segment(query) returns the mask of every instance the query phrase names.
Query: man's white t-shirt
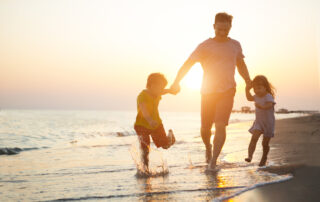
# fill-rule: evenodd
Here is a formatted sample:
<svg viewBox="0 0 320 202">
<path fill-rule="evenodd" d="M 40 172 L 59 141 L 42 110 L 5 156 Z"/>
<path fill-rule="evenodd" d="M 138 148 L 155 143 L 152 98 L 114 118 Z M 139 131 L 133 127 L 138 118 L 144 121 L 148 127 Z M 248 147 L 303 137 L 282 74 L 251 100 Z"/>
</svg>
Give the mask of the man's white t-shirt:
<svg viewBox="0 0 320 202">
<path fill-rule="evenodd" d="M 229 40 L 225 42 L 216 42 L 213 38 L 209 38 L 200 44 L 198 46 L 190 56 L 190 59 L 194 60 L 201 63 L 203 70 L 203 78 L 202 85 L 201 94 L 208 94 L 216 92 L 224 92 L 230 89 L 236 87 L 236 83 L 234 78 L 236 63 L 238 59 L 244 58 L 241 46 L 239 42 L 233 39 L 229 38 Z"/>
</svg>

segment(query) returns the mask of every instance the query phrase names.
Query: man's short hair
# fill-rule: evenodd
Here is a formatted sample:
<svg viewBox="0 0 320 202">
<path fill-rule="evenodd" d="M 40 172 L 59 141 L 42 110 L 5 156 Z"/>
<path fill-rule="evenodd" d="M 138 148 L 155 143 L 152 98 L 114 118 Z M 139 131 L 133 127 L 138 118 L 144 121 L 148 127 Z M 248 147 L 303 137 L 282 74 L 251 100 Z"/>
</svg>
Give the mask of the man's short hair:
<svg viewBox="0 0 320 202">
<path fill-rule="evenodd" d="M 232 22 L 233 16 L 228 14 L 224 12 L 220 13 L 217 13 L 215 17 L 215 23 L 220 22 L 227 22 L 231 24 L 232 24 Z"/>
<path fill-rule="evenodd" d="M 160 85 L 165 87 L 167 84 L 168 83 L 167 80 L 163 74 L 159 73 L 153 73 L 148 76 L 147 83 L 146 87 L 149 88 L 150 86 L 155 84 L 156 85 Z"/>
</svg>

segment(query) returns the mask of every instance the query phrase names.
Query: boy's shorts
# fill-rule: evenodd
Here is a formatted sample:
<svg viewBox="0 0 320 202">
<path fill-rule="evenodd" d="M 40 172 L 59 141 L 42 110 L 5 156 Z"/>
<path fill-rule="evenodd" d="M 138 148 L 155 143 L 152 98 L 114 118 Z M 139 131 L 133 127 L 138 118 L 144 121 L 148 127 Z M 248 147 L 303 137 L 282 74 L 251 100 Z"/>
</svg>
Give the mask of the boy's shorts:
<svg viewBox="0 0 320 202">
<path fill-rule="evenodd" d="M 160 124 L 158 128 L 151 130 L 153 129 L 148 129 L 142 126 L 136 125 L 134 127 L 135 130 L 140 139 L 141 143 L 148 146 L 150 145 L 150 139 L 149 135 L 151 135 L 152 139 L 157 148 L 168 145 L 168 140 L 166 134 L 166 133 L 162 124 Z"/>
<path fill-rule="evenodd" d="M 233 107 L 234 97 L 236 91 L 234 87 L 224 92 L 218 93 L 207 94 L 203 94 L 201 98 L 201 128 L 207 128 L 211 129 L 213 124 L 218 122 L 223 124 L 228 125 L 229 120 L 231 112 Z"/>
</svg>

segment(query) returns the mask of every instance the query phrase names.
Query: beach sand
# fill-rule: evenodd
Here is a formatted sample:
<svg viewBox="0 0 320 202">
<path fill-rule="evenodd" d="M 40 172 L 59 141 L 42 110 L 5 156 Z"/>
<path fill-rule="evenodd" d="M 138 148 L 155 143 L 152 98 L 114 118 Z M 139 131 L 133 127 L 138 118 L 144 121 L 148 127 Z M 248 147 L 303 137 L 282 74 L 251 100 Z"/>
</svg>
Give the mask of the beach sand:
<svg viewBox="0 0 320 202">
<path fill-rule="evenodd" d="M 271 148 L 269 155 L 269 160 L 274 162 L 278 165 L 284 165 L 282 166 L 268 166 L 262 170 L 274 173 L 281 174 L 285 174 L 290 173 L 294 176 L 291 180 L 280 183 L 272 184 L 260 187 L 243 193 L 235 197 L 224 201 L 230 201 L 237 202 L 241 201 L 250 202 L 281 202 L 288 201 L 292 202 L 299 201 L 319 201 L 320 181 L 320 113 L 308 116 L 281 120 L 277 120 L 276 124 L 275 137 L 272 139 L 270 144 Z"/>
</svg>

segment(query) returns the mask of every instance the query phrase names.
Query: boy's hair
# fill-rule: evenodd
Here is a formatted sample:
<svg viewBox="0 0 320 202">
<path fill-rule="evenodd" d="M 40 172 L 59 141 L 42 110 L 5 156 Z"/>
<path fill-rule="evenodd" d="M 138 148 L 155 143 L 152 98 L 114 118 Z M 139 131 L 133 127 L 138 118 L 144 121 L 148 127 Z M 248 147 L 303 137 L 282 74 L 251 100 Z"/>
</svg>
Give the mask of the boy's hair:
<svg viewBox="0 0 320 202">
<path fill-rule="evenodd" d="M 148 88 L 152 85 L 156 84 L 157 85 L 161 85 L 165 87 L 167 84 L 168 83 L 167 80 L 163 74 L 159 73 L 153 73 L 149 75 L 147 80 L 147 84 L 146 87 Z"/>
<path fill-rule="evenodd" d="M 233 16 L 228 14 L 224 12 L 220 13 L 217 13 L 215 17 L 215 23 L 220 22 L 227 22 L 231 24 L 232 24 L 232 22 Z"/>
<path fill-rule="evenodd" d="M 275 89 L 273 85 L 269 82 L 265 76 L 261 75 L 258 75 L 253 79 L 252 84 L 253 86 L 260 85 L 264 86 L 265 87 L 267 92 L 270 93 L 274 98 L 275 96 Z"/>
</svg>

